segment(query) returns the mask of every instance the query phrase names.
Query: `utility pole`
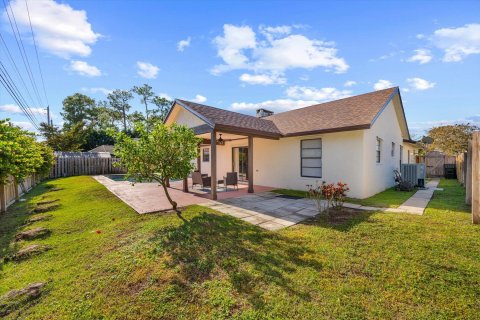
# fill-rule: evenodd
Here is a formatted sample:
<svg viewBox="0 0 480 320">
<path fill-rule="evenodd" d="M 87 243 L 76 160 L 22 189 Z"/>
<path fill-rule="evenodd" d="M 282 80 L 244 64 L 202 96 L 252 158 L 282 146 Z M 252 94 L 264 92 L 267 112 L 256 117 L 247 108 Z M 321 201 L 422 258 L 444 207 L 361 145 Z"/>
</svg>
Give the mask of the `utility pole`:
<svg viewBox="0 0 480 320">
<path fill-rule="evenodd" d="M 47 106 L 47 124 L 49 125 L 51 124 L 50 113 L 50 109 L 48 105 Z"/>
</svg>

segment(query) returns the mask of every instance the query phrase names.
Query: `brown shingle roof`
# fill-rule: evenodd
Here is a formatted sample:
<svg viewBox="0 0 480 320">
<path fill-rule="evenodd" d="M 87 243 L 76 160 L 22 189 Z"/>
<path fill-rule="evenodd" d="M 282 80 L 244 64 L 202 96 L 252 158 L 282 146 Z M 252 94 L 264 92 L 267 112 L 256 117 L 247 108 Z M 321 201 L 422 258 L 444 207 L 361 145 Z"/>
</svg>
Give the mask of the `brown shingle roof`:
<svg viewBox="0 0 480 320">
<path fill-rule="evenodd" d="M 288 136 L 362 129 L 368 129 L 385 105 L 398 91 L 398 87 L 382 90 L 324 103 L 289 111 L 262 118 L 252 116 L 178 99 L 176 101 L 195 112 L 205 120 L 218 129 L 234 128 L 274 136 Z"/>
<path fill-rule="evenodd" d="M 375 118 L 386 103 L 399 88 L 395 87 L 387 89 L 359 95 L 351 97 L 298 109 L 277 114 L 264 118 L 273 121 L 284 136 L 295 135 L 300 135 L 304 133 L 327 132 L 369 128 Z"/>
<path fill-rule="evenodd" d="M 193 110 L 217 128 L 235 128 L 246 129 L 265 134 L 275 136 L 281 136 L 280 132 L 273 122 L 265 119 L 230 111 L 183 100 L 177 99 L 176 101 Z"/>
</svg>

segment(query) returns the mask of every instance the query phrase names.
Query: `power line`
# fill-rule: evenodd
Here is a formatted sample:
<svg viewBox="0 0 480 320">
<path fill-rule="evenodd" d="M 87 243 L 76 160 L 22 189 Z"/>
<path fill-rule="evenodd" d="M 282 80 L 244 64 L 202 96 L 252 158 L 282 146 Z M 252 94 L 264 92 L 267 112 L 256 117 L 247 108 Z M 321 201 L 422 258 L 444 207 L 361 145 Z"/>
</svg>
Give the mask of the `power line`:
<svg viewBox="0 0 480 320">
<path fill-rule="evenodd" d="M 38 66 L 44 94 L 47 104 L 47 123 L 50 123 L 50 117 L 49 102 L 46 91 L 44 79 L 42 70 L 41 66 L 37 47 L 36 43 L 35 36 L 32 25 L 30 16 L 28 4 L 27 0 L 25 0 L 25 3 L 30 26 L 31 34 L 32 32 L 32 37 L 36 55 L 37 62 Z"/>
<path fill-rule="evenodd" d="M 33 99 L 31 94 L 18 68 L 16 62 L 15 64 L 15 59 L 14 59 L 0 31 L 0 39 L 8 54 L 8 56 L 15 70 L 18 77 L 22 83 L 25 90 L 30 99 L 31 104 L 35 104 L 34 99 Z"/>
<path fill-rule="evenodd" d="M 26 52 L 16 21 L 15 16 L 11 7 L 11 3 L 9 1 L 9 6 L 12 18 L 10 15 L 5 0 L 2 0 L 5 6 L 8 19 L 13 33 L 16 41 L 16 43 L 23 61 L 24 66 L 30 79 L 33 89 L 40 106 L 44 105 L 43 104 L 42 100 L 39 93 L 38 88 L 35 81 Z M 13 27 L 15 23 L 15 28 Z M 13 23 L 12 21 L 13 18 Z M 18 38 L 17 36 L 18 33 Z"/>
<path fill-rule="evenodd" d="M 39 129 L 37 124 L 33 117 L 33 115 L 29 109 L 24 104 L 24 100 L 13 82 L 11 82 L 11 78 L 8 74 L 3 72 L 7 70 L 3 70 L 3 65 L 2 63 L 2 68 L 0 68 L 0 82 L 19 106 L 24 113 L 31 122 L 34 127 L 38 130 Z"/>
<path fill-rule="evenodd" d="M 33 124 L 36 125 L 36 123 L 34 119 L 34 115 L 30 109 L 29 109 L 23 96 L 9 74 L 2 62 L 0 60 L 0 71 L 2 75 L 3 82 L 2 83 L 6 89 L 14 99 L 18 102 L 20 107 L 24 113 L 30 120 L 34 122 Z"/>
</svg>

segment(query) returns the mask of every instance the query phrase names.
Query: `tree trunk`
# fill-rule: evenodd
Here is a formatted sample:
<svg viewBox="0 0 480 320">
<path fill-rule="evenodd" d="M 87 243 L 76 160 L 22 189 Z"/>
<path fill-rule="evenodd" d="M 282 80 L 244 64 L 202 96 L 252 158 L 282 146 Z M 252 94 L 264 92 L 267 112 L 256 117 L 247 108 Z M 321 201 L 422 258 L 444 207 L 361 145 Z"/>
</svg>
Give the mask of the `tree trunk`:
<svg viewBox="0 0 480 320">
<path fill-rule="evenodd" d="M 124 132 L 127 132 L 126 120 L 126 116 L 125 107 L 123 107 L 123 120 L 124 128 Z"/>
<path fill-rule="evenodd" d="M 166 185 L 166 183 L 167 179 L 163 179 L 161 183 L 162 186 L 164 190 L 166 196 L 168 200 L 172 206 L 173 210 L 179 213 L 179 211 L 177 209 L 177 203 L 171 199 L 170 195 L 169 194 L 168 189 Z"/>
<path fill-rule="evenodd" d="M 147 122 L 148 120 L 148 106 L 146 101 L 145 103 L 146 117 Z"/>
</svg>

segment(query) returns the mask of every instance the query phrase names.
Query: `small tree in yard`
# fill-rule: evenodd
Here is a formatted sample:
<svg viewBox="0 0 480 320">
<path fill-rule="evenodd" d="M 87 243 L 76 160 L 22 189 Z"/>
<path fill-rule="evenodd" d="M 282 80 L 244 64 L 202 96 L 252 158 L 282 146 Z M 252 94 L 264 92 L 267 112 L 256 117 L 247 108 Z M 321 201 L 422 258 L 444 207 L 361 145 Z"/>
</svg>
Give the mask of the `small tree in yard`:
<svg viewBox="0 0 480 320">
<path fill-rule="evenodd" d="M 136 139 L 132 138 L 123 132 L 113 133 L 116 139 L 115 149 L 115 153 L 121 160 L 116 164 L 127 169 L 126 178 L 134 178 L 135 182 L 150 181 L 155 180 L 163 187 L 165 194 L 173 209 L 178 213 L 177 208 L 177 204 L 170 196 L 167 188 L 169 179 L 184 179 L 194 168 L 192 162 L 198 155 L 197 147 L 200 139 L 196 137 L 193 131 L 187 127 L 174 124 L 170 127 L 162 123 L 157 123 L 147 130 L 143 124 L 137 123 L 136 130 L 140 137 Z"/>
</svg>

